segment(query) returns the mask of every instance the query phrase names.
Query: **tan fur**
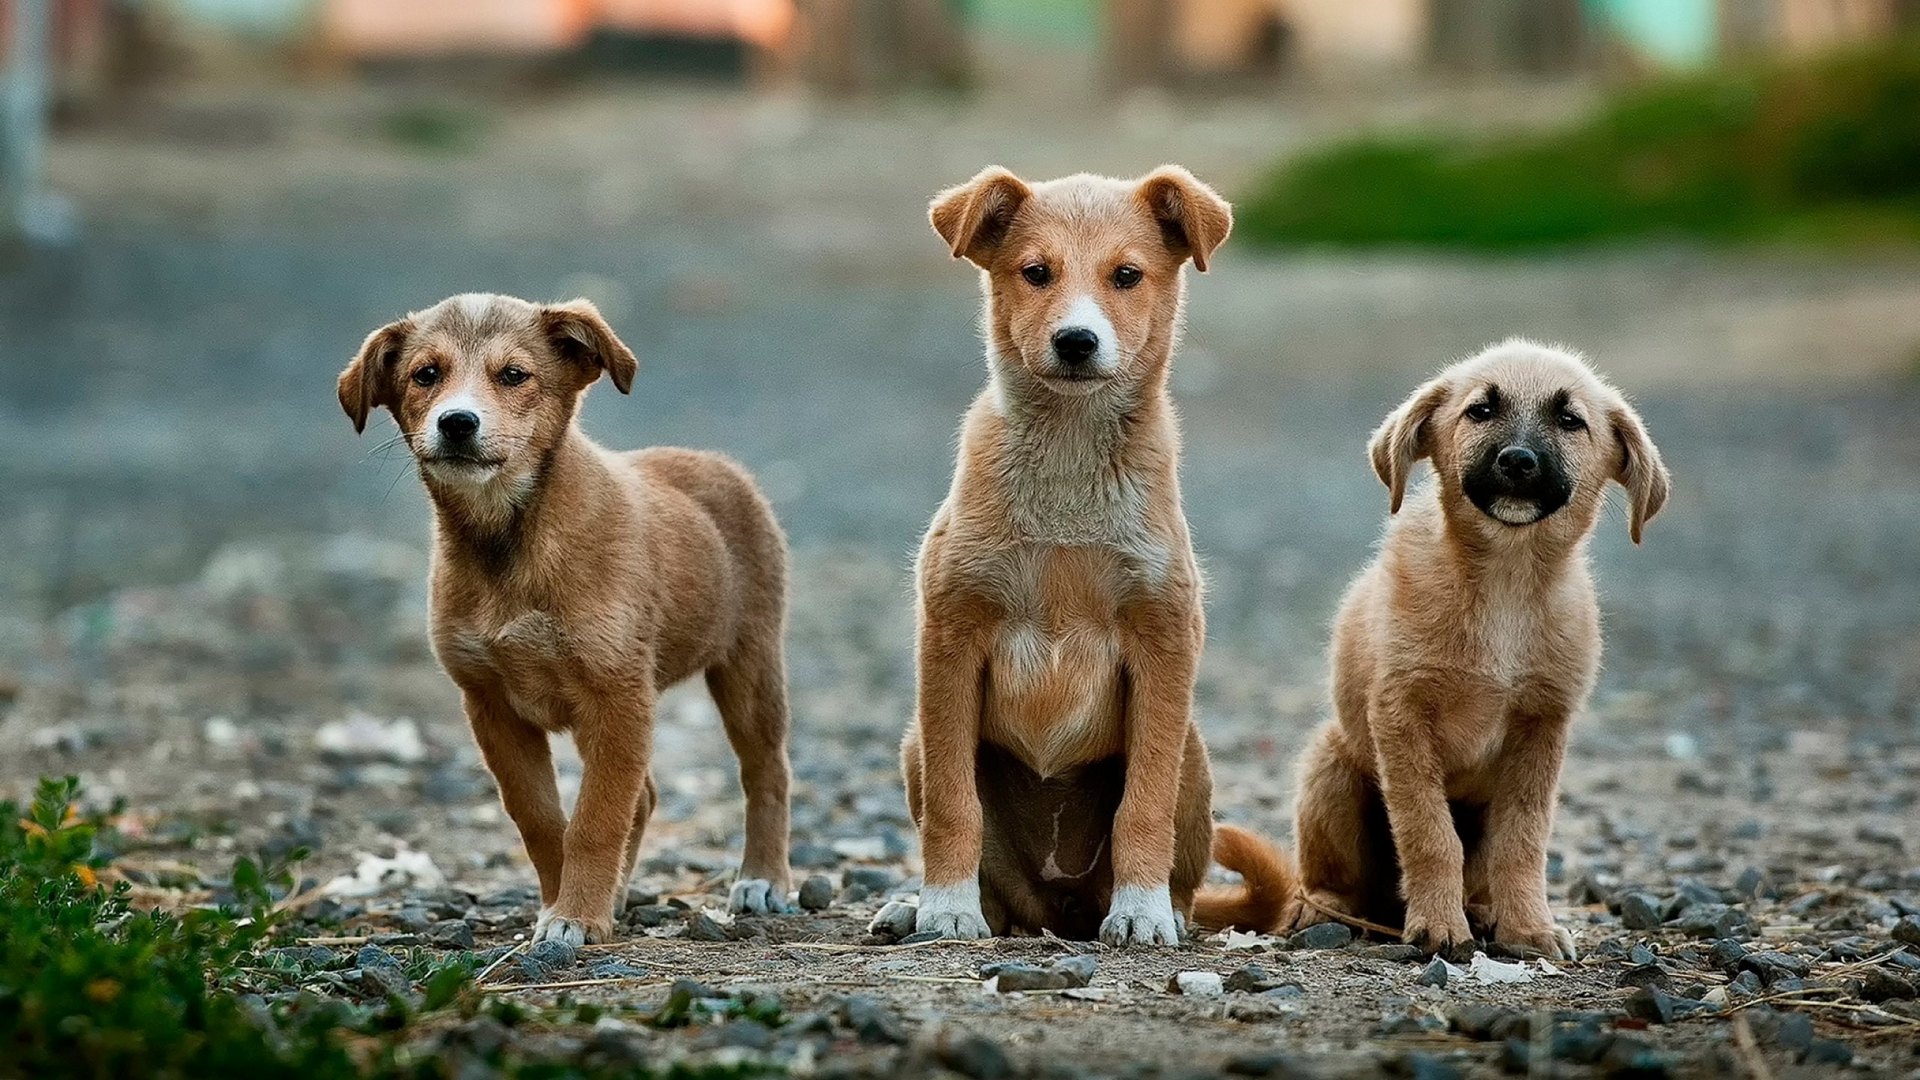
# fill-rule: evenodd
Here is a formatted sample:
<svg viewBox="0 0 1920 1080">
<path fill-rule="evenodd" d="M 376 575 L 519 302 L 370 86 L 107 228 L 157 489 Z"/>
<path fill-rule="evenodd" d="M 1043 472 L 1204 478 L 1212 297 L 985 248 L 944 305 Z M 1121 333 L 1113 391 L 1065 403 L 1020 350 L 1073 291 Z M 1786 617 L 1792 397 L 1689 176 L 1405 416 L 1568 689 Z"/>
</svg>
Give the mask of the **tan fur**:
<svg viewBox="0 0 1920 1080">
<path fill-rule="evenodd" d="M 1221 824 L 1214 827 L 1212 856 L 1222 866 L 1242 875 L 1242 884 L 1232 887 L 1211 887 L 1200 890 L 1193 901 L 1192 920 L 1196 925 L 1210 929 L 1245 927 L 1265 930 L 1272 927 L 1283 907 L 1297 896 L 1297 876 L 1291 860 L 1273 844 L 1247 829 Z"/>
<path fill-rule="evenodd" d="M 1210 773 L 1191 709 L 1193 679 L 1203 641 L 1202 586 L 1181 507 L 1177 470 L 1180 442 L 1166 380 L 1180 325 L 1186 260 L 1203 268 L 1231 227 L 1228 205 L 1182 169 L 1167 167 L 1134 182 L 1080 175 L 1033 186 L 998 168 L 935 198 L 930 220 L 955 255 L 978 264 L 986 297 L 990 382 L 965 416 L 953 487 L 925 537 L 918 560 L 918 708 L 902 749 L 910 809 L 920 829 L 926 869 L 919 928 L 959 936 L 1042 930 L 1142 943 L 1171 939 L 1205 867 L 1210 829 Z M 1050 335 L 1079 311 L 1111 335 L 1111 369 L 1099 380 L 1065 381 L 1056 366 Z M 1139 269 L 1139 283 L 1123 288 L 1114 278 L 1120 266 Z M 1037 286 L 1022 271 L 1038 263 L 1052 278 Z M 1134 902 L 1151 894 L 1163 897 L 1149 913 Z M 978 881 L 980 901 L 964 897 Z"/>
<path fill-rule="evenodd" d="M 1629 527 L 1634 540 L 1668 498 L 1668 474 L 1634 409 L 1573 353 L 1512 340 L 1454 366 L 1415 392 L 1374 434 L 1369 453 L 1397 511 L 1375 561 L 1351 586 L 1336 621 L 1332 649 L 1334 719 L 1316 732 L 1301 764 L 1296 813 L 1299 892 L 1235 911 L 1235 923 L 1291 928 L 1322 921 L 1330 911 L 1403 926 L 1405 940 L 1441 950 L 1471 939 L 1470 910 L 1496 942 L 1565 957 L 1573 952 L 1570 936 L 1554 924 L 1547 904 L 1544 865 L 1569 722 L 1584 707 L 1597 675 L 1602 641 L 1586 546 L 1611 480 L 1627 488 Z M 1465 476 L 1505 429 L 1466 416 L 1492 386 L 1512 422 L 1539 417 L 1559 400 L 1586 425 L 1537 436 L 1562 465 L 1573 486 L 1564 508 L 1520 527 L 1497 520 L 1467 498 Z M 1253 873 L 1272 875 L 1286 857 L 1270 850 L 1253 855 Z M 1424 458 L 1432 459 L 1434 477 L 1407 494 L 1408 473 Z"/>
<path fill-rule="evenodd" d="M 574 423 L 580 397 L 604 370 L 624 393 L 636 372 L 634 357 L 586 300 L 544 307 L 502 296 L 468 295 L 450 299 L 374 332 L 339 380 L 341 403 L 360 430 L 374 407 L 387 407 L 415 456 L 436 513 L 430 587 L 433 647 L 463 695 L 472 731 L 539 876 L 544 907 L 536 938 L 606 940 L 656 797 L 650 770 L 653 712 L 660 690 L 703 672 L 740 762 L 747 803 L 746 852 L 734 901 L 753 910 L 783 906 L 788 882 L 788 720 L 783 652 L 786 594 L 786 543 L 769 507 L 743 469 L 719 455 L 669 448 L 614 453 L 591 442 Z M 572 821 L 562 815 L 547 736 L 572 732 L 586 769 Z M 430 417 L 467 405 L 483 418 L 473 452 L 451 459 L 436 448 Z"/>
</svg>

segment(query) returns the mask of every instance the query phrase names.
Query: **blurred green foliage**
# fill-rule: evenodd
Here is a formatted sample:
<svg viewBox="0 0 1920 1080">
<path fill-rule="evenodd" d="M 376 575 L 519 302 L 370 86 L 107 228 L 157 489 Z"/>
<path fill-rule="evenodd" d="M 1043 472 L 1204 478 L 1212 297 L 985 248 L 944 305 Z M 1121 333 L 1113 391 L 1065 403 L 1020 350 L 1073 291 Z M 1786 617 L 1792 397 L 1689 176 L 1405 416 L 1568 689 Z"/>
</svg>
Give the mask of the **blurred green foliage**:
<svg viewBox="0 0 1920 1080">
<path fill-rule="evenodd" d="M 1523 249 L 1670 236 L 1725 242 L 1809 241 L 1846 243 L 1920 240 L 1920 40 L 1909 39 L 1805 62 L 1726 70 L 1662 82 L 1621 95 L 1577 126 L 1474 143 L 1429 137 L 1377 137 L 1336 145 L 1286 164 L 1238 207 L 1241 228 L 1258 240 L 1275 243 Z"/>
</svg>

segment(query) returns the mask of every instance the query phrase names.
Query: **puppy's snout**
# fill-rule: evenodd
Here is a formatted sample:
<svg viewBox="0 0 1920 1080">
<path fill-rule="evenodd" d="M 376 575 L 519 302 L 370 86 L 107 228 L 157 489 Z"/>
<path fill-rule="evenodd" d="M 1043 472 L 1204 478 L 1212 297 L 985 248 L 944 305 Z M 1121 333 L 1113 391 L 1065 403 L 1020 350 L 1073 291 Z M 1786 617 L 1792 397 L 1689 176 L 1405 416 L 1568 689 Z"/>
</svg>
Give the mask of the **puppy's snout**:
<svg viewBox="0 0 1920 1080">
<path fill-rule="evenodd" d="M 1056 331 L 1052 337 L 1052 346 L 1057 357 L 1064 363 L 1070 365 L 1081 365 L 1090 362 L 1099 350 L 1101 340 L 1093 330 L 1083 327 L 1068 327 Z"/>
<path fill-rule="evenodd" d="M 463 442 L 473 437 L 480 429 L 480 419 L 474 411 L 463 409 L 453 409 L 444 413 L 438 418 L 437 427 L 442 438 L 450 442 Z"/>
<path fill-rule="evenodd" d="M 1496 465 L 1502 474 L 1509 479 L 1515 481 L 1531 480 L 1540 473 L 1540 462 L 1538 457 L 1533 451 L 1521 446 L 1510 446 L 1501 450 L 1496 459 Z"/>
</svg>

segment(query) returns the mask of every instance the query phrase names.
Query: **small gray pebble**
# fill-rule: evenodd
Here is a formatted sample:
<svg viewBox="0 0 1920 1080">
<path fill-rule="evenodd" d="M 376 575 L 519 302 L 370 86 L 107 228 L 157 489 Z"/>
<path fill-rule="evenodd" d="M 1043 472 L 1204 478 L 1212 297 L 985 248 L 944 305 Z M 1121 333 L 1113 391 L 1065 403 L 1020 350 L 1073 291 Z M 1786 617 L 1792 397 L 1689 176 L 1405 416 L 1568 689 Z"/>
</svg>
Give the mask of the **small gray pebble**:
<svg viewBox="0 0 1920 1080">
<path fill-rule="evenodd" d="M 372 965 L 359 969 L 362 985 L 370 991 L 387 995 L 405 997 L 411 991 L 411 982 L 399 966 Z"/>
<path fill-rule="evenodd" d="M 990 966 L 982 971 L 982 979 L 997 978 L 997 987 L 1002 992 L 1068 989 L 1075 985 L 1068 973 L 1051 968 L 1044 968 L 1022 963 L 1008 963 Z"/>
<path fill-rule="evenodd" d="M 961 1033 L 955 1037 L 943 1038 L 936 1047 L 936 1053 L 942 1065 L 955 1072 L 975 1080 L 1001 1080 L 1014 1074 L 1013 1065 L 1004 1050 L 995 1042 L 977 1034 Z"/>
<path fill-rule="evenodd" d="M 798 902 L 803 909 L 809 911 L 823 911 L 832 905 L 834 894 L 834 886 L 830 879 L 823 875 L 816 874 L 808 877 L 801 885 L 798 895 Z"/>
<path fill-rule="evenodd" d="M 430 944 L 443 948 L 470 950 L 476 945 L 472 926 L 463 920 L 454 919 L 438 922 L 429 927 L 426 933 L 426 939 Z"/>
<path fill-rule="evenodd" d="M 860 1041 L 871 1044 L 905 1045 L 909 1039 L 900 1019 L 874 998 L 856 995 L 846 998 L 841 1007 L 841 1021 L 856 1034 Z"/>
<path fill-rule="evenodd" d="M 1076 954 L 1056 961 L 1051 965 L 1052 969 L 1063 973 L 1070 979 L 1072 987 L 1083 987 L 1089 984 L 1097 969 L 1097 959 L 1091 954 Z"/>
<path fill-rule="evenodd" d="M 1616 981 L 1616 985 L 1620 987 L 1671 989 L 1671 980 L 1667 972 L 1657 964 L 1645 964 L 1631 967 L 1621 972 Z"/>
<path fill-rule="evenodd" d="M 1620 918 L 1625 929 L 1641 931 L 1656 929 L 1663 923 L 1661 903 L 1649 893 L 1628 893 L 1622 900 Z"/>
<path fill-rule="evenodd" d="M 1891 933 L 1893 940 L 1909 945 L 1920 946 L 1920 918 L 1913 915 L 1908 915 L 1901 918 L 1893 927 Z"/>
<path fill-rule="evenodd" d="M 870 925 L 869 932 L 898 941 L 915 932 L 918 908 L 910 903 L 895 901 L 888 903 L 881 908 Z"/>
<path fill-rule="evenodd" d="M 1741 962 L 1748 954 L 1748 950 L 1738 941 L 1731 939 L 1722 939 L 1714 942 L 1709 951 L 1709 961 L 1718 969 L 1725 972 L 1738 971 Z"/>
<path fill-rule="evenodd" d="M 376 945 L 365 945 L 355 953 L 355 964 L 362 969 L 384 967 L 398 970 L 403 966 L 400 960 L 388 951 Z"/>
<path fill-rule="evenodd" d="M 687 936 L 689 940 L 711 942 L 721 942 L 733 940 L 727 928 L 723 926 L 703 911 L 695 915 L 688 925 Z"/>
<path fill-rule="evenodd" d="M 603 961 L 592 966 L 588 973 L 595 979 L 622 979 L 647 977 L 651 974 L 649 970 L 618 959 Z"/>
<path fill-rule="evenodd" d="M 565 942 L 555 939 L 547 939 L 535 943 L 526 950 L 522 958 L 550 967 L 565 967 L 573 964 L 577 956 L 577 948 Z"/>
<path fill-rule="evenodd" d="M 1299 950 L 1322 950 L 1343 948 L 1352 942 L 1354 935 L 1351 928 L 1340 922 L 1327 922 L 1305 928 L 1288 938 L 1288 948 Z"/>
</svg>

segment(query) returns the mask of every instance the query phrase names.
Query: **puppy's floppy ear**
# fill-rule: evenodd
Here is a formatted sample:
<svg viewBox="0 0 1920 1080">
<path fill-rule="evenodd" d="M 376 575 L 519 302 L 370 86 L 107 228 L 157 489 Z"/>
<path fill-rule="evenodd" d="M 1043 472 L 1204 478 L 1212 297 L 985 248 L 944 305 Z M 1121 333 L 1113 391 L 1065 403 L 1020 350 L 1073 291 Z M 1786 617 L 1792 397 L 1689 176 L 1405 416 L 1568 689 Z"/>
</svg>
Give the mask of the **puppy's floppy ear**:
<svg viewBox="0 0 1920 1080">
<path fill-rule="evenodd" d="M 1375 472 L 1390 491 L 1390 513 L 1396 513 L 1401 507 L 1408 478 L 1415 462 L 1432 454 L 1432 446 L 1427 428 L 1428 422 L 1450 393 L 1449 383 L 1437 378 L 1421 387 L 1386 418 L 1369 440 L 1369 453 Z"/>
<path fill-rule="evenodd" d="M 1031 194 L 1031 189 L 1013 173 L 994 165 L 985 169 L 968 182 L 942 191 L 930 203 L 929 216 L 934 229 L 948 245 L 954 258 L 965 258 L 986 269 L 993 250 L 1004 237 L 1018 210 Z"/>
<path fill-rule="evenodd" d="M 354 358 L 338 377 L 337 388 L 340 404 L 354 424 L 356 433 L 363 432 L 369 415 L 375 408 L 395 404 L 392 388 L 395 365 L 408 337 L 415 330 L 411 317 L 384 326 L 369 335 Z"/>
<path fill-rule="evenodd" d="M 1210 187 L 1178 165 L 1164 165 L 1140 181 L 1138 193 L 1160 224 L 1170 243 L 1185 251 L 1198 271 L 1205 272 L 1214 251 L 1227 239 L 1232 227 L 1231 206 Z"/>
<path fill-rule="evenodd" d="M 615 334 L 592 302 L 582 297 L 563 303 L 541 307 L 540 316 L 543 331 L 563 358 L 592 367 L 594 371 L 588 382 L 598 378 L 598 371 L 604 370 L 621 393 L 629 393 L 637 370 L 637 357 Z"/>
<path fill-rule="evenodd" d="M 1647 433 L 1643 421 L 1631 406 L 1621 397 L 1608 408 L 1609 422 L 1619 446 L 1620 455 L 1613 475 L 1629 493 L 1629 533 L 1634 544 L 1641 543 L 1643 526 L 1659 513 L 1670 495 L 1670 475 L 1657 448 Z"/>
</svg>

